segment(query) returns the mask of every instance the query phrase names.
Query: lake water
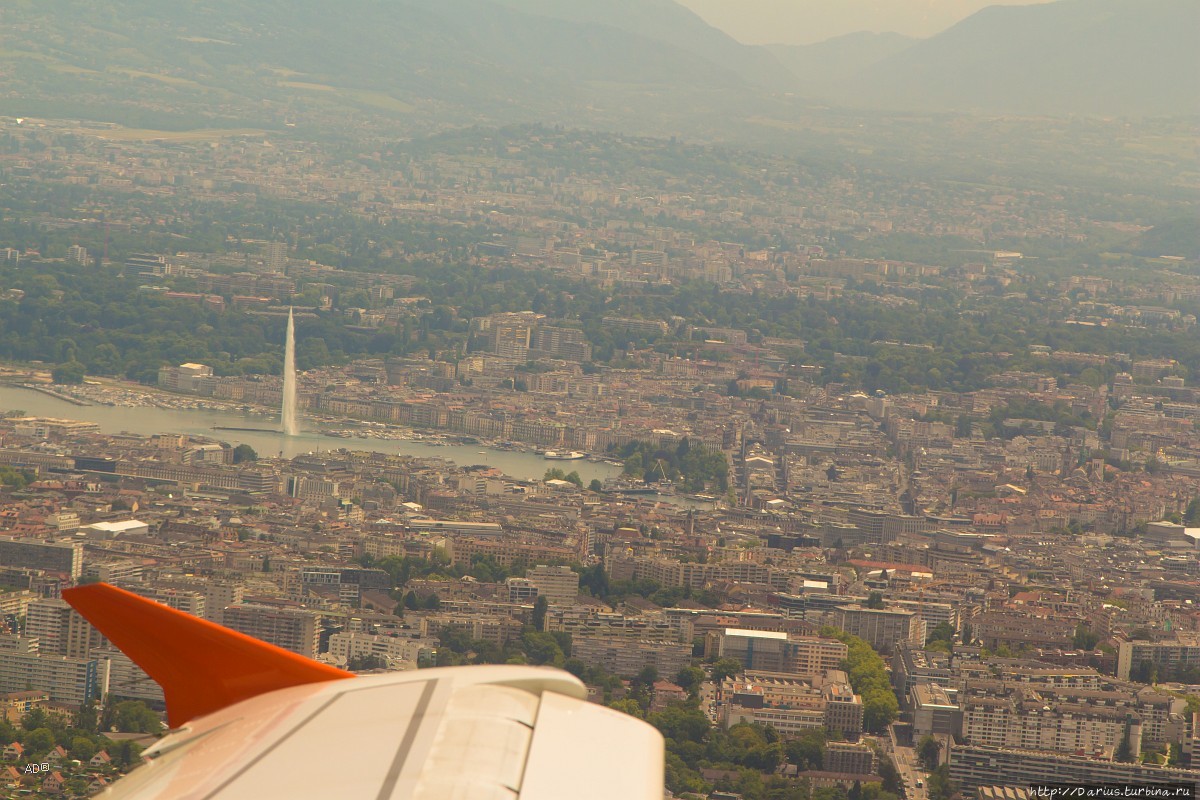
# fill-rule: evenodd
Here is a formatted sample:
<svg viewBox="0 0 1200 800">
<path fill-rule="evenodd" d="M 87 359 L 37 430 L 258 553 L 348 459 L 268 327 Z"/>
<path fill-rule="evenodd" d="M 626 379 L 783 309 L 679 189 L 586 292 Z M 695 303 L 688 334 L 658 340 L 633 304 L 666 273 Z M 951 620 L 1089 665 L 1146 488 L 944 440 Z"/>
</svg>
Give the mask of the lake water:
<svg viewBox="0 0 1200 800">
<path fill-rule="evenodd" d="M 0 384 L 0 411 L 22 409 L 27 415 L 96 422 L 104 433 L 128 432 L 141 435 L 164 433 L 201 435 L 235 444 L 248 444 L 263 457 L 277 456 L 290 457 L 314 451 L 324 451 L 341 448 L 398 455 L 444 458 L 462 466 L 483 464 L 494 467 L 515 478 L 529 480 L 541 479 L 548 469 L 558 467 L 566 472 L 577 471 L 585 484 L 594 479 L 604 480 L 620 474 L 620 467 L 583 460 L 569 461 L 549 461 L 534 453 L 504 451 L 482 445 L 455 445 L 441 446 L 410 440 L 374 438 L 344 438 L 303 431 L 298 436 L 288 437 L 273 432 L 213 430 L 218 427 L 274 428 L 279 424 L 277 415 L 205 410 L 95 405 L 78 406 L 34 390 Z M 312 426 L 313 421 L 301 419 L 301 427 Z"/>
</svg>

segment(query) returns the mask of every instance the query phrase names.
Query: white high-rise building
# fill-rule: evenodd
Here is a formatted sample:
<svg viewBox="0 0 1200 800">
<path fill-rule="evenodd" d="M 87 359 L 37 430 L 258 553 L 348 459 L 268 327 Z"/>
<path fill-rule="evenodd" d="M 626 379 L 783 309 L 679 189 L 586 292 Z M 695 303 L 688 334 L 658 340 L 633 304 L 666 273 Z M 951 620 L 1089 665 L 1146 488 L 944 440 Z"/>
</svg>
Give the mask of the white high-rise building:
<svg viewBox="0 0 1200 800">
<path fill-rule="evenodd" d="M 526 578 L 537 588 L 539 597 L 546 597 L 551 604 L 567 604 L 574 603 L 579 593 L 579 574 L 566 566 L 551 566 L 539 565 L 527 571 Z"/>
</svg>

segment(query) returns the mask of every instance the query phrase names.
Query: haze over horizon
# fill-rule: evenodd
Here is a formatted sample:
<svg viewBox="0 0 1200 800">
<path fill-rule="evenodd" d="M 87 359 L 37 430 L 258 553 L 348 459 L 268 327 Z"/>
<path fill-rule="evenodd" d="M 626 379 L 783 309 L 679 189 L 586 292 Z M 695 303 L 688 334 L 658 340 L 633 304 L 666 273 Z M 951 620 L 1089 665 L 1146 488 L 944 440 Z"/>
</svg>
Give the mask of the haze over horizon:
<svg viewBox="0 0 1200 800">
<path fill-rule="evenodd" d="M 810 44 L 861 31 L 897 33 L 912 37 L 923 38 L 937 34 L 985 7 L 995 5 L 1035 5 L 1050 0 L 676 0 L 683 6 L 691 10 L 711 25 L 718 28 L 744 44 Z"/>
</svg>

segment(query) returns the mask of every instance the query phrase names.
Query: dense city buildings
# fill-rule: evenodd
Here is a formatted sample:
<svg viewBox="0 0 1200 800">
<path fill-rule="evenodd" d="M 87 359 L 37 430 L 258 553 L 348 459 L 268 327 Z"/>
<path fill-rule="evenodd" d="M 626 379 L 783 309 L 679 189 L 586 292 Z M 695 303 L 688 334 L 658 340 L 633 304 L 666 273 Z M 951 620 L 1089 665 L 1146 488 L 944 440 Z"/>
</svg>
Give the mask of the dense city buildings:
<svg viewBox="0 0 1200 800">
<path fill-rule="evenodd" d="M 0 121 L 0 352 L 6 404 L 0 422 L 0 709 L 14 726 L 51 717 L 94 726 L 165 704 L 163 690 L 62 600 L 63 590 L 97 579 L 338 668 L 367 673 L 489 663 L 565 668 L 587 684 L 591 699 L 646 719 L 669 735 L 672 795 L 817 800 L 938 800 L 1014 790 L 1037 781 L 1196 782 L 1200 672 L 1200 353 L 1194 342 L 1200 290 L 1197 253 L 1144 223 L 1165 213 L 1141 186 L 996 175 L 971 183 L 566 129 L 480 129 L 406 143 L 378 141 L 366 156 L 272 132 L 199 143 L 113 136 L 114 128 Z M 301 436 L 276 433 L 287 318 L 294 318 Z M 25 744 L 0 741 L 7 765 L 23 764 Z"/>
</svg>

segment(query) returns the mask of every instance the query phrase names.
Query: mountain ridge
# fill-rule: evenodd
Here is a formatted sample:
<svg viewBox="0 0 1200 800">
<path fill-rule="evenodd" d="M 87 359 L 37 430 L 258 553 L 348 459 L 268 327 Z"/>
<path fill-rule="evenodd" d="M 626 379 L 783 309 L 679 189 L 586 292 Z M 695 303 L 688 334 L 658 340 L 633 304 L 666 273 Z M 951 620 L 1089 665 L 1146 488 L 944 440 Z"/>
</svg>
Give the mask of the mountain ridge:
<svg viewBox="0 0 1200 800">
<path fill-rule="evenodd" d="M 358 125 L 381 131 L 424 132 L 448 125 L 541 122 L 665 134 L 717 130 L 737 132 L 739 121 L 778 114 L 800 116 L 814 103 L 886 109 L 1030 114 L 1175 115 L 1200 111 L 1200 51 L 1189 45 L 1187 33 L 1200 26 L 1200 4 L 1192 0 L 1063 0 L 1038 6 L 988 7 L 931 39 L 909 41 L 895 35 L 855 34 L 804 47 L 753 47 L 740 44 L 672 0 L 441 0 L 437 5 L 415 0 L 263 0 L 248 5 L 222 0 L 167 4 L 152 0 L 12 0 L 0 13 L 0 85 L 7 114 L 107 121 L 134 127 L 299 128 L 302 132 L 339 136 Z"/>
<path fill-rule="evenodd" d="M 1200 4 L 1190 0 L 1058 0 L 1052 3 L 1023 6 L 989 6 L 940 33 L 879 61 L 843 82 L 840 88 L 861 105 L 898 108 L 1037 114 L 1158 115 L 1193 114 L 1200 110 L 1200 52 L 1194 45 L 1194 35 L 1200 28 Z"/>
</svg>

